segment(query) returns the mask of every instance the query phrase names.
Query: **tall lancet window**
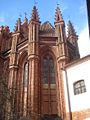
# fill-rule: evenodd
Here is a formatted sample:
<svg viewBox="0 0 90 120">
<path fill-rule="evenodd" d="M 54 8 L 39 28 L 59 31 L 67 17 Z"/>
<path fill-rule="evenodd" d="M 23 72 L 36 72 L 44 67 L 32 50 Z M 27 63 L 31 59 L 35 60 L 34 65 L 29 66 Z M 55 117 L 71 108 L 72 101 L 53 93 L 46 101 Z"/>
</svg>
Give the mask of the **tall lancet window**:
<svg viewBox="0 0 90 120">
<path fill-rule="evenodd" d="M 23 79 L 23 112 L 25 117 L 27 113 L 27 99 L 28 93 L 27 95 L 28 85 L 28 72 L 29 74 L 28 69 L 28 62 L 25 62 L 24 65 L 24 72 L 23 76 L 24 74 Z"/>
<path fill-rule="evenodd" d="M 50 85 L 51 84 L 55 84 L 55 74 L 54 61 L 52 57 L 48 55 L 44 57 L 43 60 L 43 83 L 46 84 Z"/>
<path fill-rule="evenodd" d="M 28 83 L 28 62 L 25 62 L 24 67 L 24 77 L 23 81 L 24 87 L 27 87 Z"/>
</svg>

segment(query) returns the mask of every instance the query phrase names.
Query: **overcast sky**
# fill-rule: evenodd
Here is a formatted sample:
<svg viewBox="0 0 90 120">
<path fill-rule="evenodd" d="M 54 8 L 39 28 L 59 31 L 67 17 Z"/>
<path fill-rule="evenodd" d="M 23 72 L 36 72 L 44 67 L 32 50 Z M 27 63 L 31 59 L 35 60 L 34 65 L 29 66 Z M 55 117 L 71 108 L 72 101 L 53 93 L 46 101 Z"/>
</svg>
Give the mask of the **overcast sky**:
<svg viewBox="0 0 90 120">
<path fill-rule="evenodd" d="M 52 25 L 54 25 L 55 11 L 58 2 L 60 7 L 62 14 L 66 24 L 66 26 L 69 19 L 70 19 L 73 24 L 76 31 L 79 36 L 79 40 L 78 40 L 81 57 L 86 56 L 88 54 L 90 54 L 90 42 L 88 32 L 88 27 L 87 14 L 86 1 L 84 0 L 36 0 L 37 3 L 36 6 L 37 6 L 40 17 L 40 19 L 42 23 L 46 21 L 47 21 L 51 22 Z M 27 17 L 30 21 L 30 18 L 33 6 L 34 6 L 34 2 L 35 0 L 0 0 L 0 26 L 3 25 L 7 25 L 9 26 L 11 31 L 13 31 L 15 24 L 18 18 L 21 17 L 22 21 L 24 20 L 25 14 L 24 15 L 25 11 L 27 13 Z"/>
</svg>

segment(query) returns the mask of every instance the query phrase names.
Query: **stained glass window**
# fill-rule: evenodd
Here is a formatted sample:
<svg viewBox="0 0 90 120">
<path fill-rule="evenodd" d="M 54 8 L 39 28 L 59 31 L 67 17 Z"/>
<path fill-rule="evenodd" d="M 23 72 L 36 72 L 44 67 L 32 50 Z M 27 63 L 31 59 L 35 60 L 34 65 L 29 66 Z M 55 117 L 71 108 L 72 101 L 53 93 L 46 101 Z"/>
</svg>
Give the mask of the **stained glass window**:
<svg viewBox="0 0 90 120">
<path fill-rule="evenodd" d="M 23 81 L 24 87 L 27 87 L 28 83 L 28 63 L 27 61 L 24 65 L 24 80 Z"/>
<path fill-rule="evenodd" d="M 43 60 L 43 83 L 46 84 L 55 84 L 55 72 L 54 65 L 54 61 L 51 56 L 48 55 L 44 57 Z"/>
</svg>

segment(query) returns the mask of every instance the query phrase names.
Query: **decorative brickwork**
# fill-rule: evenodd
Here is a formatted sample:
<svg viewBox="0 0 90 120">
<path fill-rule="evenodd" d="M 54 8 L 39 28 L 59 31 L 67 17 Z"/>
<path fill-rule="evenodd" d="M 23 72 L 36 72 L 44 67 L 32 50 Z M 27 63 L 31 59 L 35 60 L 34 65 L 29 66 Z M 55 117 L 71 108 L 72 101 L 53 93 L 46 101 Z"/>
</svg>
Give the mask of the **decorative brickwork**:
<svg viewBox="0 0 90 120">
<path fill-rule="evenodd" d="M 36 120 L 41 118 L 45 116 L 45 114 L 48 114 L 48 116 L 53 115 L 59 116 L 64 120 L 65 120 L 66 116 L 67 116 L 66 111 L 64 89 L 62 71 L 63 66 L 72 60 L 79 58 L 79 55 L 77 43 L 77 36 L 74 35 L 76 34 L 72 34 L 72 39 L 70 36 L 66 37 L 65 27 L 65 23 L 62 16 L 60 9 L 57 7 L 55 15 L 55 25 L 54 27 L 48 22 L 43 23 L 45 24 L 41 24 L 38 13 L 36 7 L 37 6 L 34 6 L 32 11 L 32 15 L 29 23 L 28 24 L 28 20 L 25 16 L 25 20 L 22 24 L 20 17 L 18 20 L 16 24 L 15 29 L 13 33 L 10 33 L 9 28 L 7 27 L 0 27 L 0 75 L 1 75 L 3 71 L 3 78 L 7 79 L 8 81 L 8 86 L 10 89 L 10 94 L 12 93 L 14 97 L 13 100 L 13 105 L 15 109 L 13 114 L 15 114 L 17 118 L 17 119 L 25 117 L 30 117 L 33 119 L 31 120 Z M 44 73 L 47 75 L 43 74 L 43 64 L 44 56 L 48 56 L 48 58 L 46 59 L 52 58 L 53 62 L 48 61 L 47 66 L 45 69 L 47 71 L 47 67 L 49 71 Z M 24 77 L 27 73 L 28 78 L 27 79 L 28 84 L 25 88 L 24 81 Z M 29 72 L 24 73 L 24 65 L 26 61 L 28 65 L 28 67 L 27 71 Z M 47 84 L 43 84 L 43 78 L 47 79 Z M 73 46 L 72 42 L 70 42 L 73 38 L 75 42 L 75 46 Z M 55 81 L 54 83 L 50 83 L 51 79 L 53 79 L 53 77 Z M 54 73 L 53 71 L 50 67 L 54 68 Z M 73 54 L 73 49 L 75 54 Z M 11 108 L 9 108 L 10 112 Z M 73 114 L 74 118 L 75 114 Z M 69 120 L 68 117 L 67 118 L 67 120 Z"/>
</svg>

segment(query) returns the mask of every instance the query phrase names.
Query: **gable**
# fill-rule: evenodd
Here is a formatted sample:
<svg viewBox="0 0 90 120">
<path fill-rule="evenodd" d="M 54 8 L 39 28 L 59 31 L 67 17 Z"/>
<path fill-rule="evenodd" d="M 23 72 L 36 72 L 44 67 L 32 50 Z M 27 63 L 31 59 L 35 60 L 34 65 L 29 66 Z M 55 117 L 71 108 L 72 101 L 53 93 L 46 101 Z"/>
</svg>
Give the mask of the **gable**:
<svg viewBox="0 0 90 120">
<path fill-rule="evenodd" d="M 55 29 L 51 24 L 49 21 L 46 22 L 41 25 L 40 35 L 50 36 L 54 36 L 55 34 Z"/>
</svg>

